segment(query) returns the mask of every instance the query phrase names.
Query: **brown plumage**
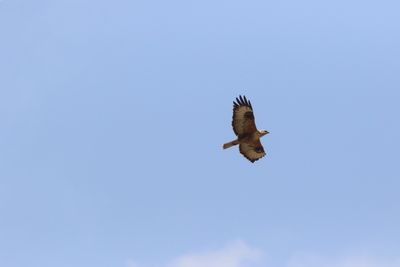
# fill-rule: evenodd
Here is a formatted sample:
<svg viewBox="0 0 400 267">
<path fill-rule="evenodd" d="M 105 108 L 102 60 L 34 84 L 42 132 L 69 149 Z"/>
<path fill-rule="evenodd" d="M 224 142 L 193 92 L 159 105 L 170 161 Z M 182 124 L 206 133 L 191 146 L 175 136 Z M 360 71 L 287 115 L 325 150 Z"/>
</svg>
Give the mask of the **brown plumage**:
<svg viewBox="0 0 400 267">
<path fill-rule="evenodd" d="M 237 139 L 230 142 L 224 144 L 223 147 L 225 149 L 239 144 L 239 150 L 241 154 L 253 163 L 259 159 L 266 155 L 266 154 L 260 140 L 261 137 L 269 133 L 268 131 L 264 130 L 258 130 L 256 126 L 255 121 L 253 110 L 251 103 L 245 96 L 239 96 L 233 103 L 233 112 L 232 127 Z"/>
</svg>

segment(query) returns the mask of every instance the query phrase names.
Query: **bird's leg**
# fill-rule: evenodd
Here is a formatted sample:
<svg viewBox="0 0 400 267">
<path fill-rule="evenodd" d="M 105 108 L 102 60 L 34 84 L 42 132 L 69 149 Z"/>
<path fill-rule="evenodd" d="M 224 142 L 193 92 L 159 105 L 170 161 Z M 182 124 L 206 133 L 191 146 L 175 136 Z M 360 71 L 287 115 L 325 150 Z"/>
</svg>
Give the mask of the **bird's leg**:
<svg viewBox="0 0 400 267">
<path fill-rule="evenodd" d="M 223 145 L 223 149 L 226 149 L 238 144 L 239 144 L 239 142 L 237 138 L 236 140 L 234 140 L 230 142 L 226 143 Z"/>
</svg>

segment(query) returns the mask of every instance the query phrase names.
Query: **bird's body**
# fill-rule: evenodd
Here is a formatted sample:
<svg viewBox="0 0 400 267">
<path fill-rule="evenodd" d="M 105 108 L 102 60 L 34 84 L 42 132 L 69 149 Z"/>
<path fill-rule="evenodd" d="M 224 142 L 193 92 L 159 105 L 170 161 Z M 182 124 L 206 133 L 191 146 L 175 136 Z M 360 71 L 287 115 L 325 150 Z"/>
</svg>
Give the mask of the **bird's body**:
<svg viewBox="0 0 400 267">
<path fill-rule="evenodd" d="M 252 105 L 250 101 L 247 100 L 245 96 L 239 96 L 234 103 L 232 124 L 233 130 L 237 137 L 238 138 L 223 145 L 224 150 L 225 149 L 239 144 L 239 149 L 240 153 L 246 157 L 249 161 L 254 162 L 266 155 L 266 154 L 260 140 L 261 137 L 269 133 L 268 131 L 264 130 L 259 130 L 256 128 Z"/>
</svg>

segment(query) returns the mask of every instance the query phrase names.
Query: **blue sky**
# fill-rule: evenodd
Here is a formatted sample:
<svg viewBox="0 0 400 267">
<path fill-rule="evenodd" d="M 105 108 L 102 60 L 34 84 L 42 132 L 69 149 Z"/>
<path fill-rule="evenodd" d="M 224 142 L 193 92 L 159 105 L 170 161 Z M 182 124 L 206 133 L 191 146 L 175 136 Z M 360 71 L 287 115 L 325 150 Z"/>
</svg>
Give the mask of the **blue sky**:
<svg viewBox="0 0 400 267">
<path fill-rule="evenodd" d="M 114 266 L 119 267 L 305 267 L 400 267 L 399 159 L 400 43 L 398 1 L 169 1 L 2 0 L 0 6 L 0 265 L 10 267 Z M 233 139 L 231 124 L 232 101 L 240 94 L 245 94 L 253 103 L 258 127 L 272 132 L 262 140 L 268 156 L 253 164 L 243 158 L 235 148 L 223 151 L 222 144 Z"/>
</svg>

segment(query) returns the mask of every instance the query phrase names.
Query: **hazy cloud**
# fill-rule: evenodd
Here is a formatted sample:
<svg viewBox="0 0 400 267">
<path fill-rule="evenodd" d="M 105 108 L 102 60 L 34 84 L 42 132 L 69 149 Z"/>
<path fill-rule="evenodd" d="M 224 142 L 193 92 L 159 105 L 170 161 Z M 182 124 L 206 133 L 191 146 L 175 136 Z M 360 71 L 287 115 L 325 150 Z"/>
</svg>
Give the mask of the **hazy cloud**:
<svg viewBox="0 0 400 267">
<path fill-rule="evenodd" d="M 185 254 L 174 259 L 169 263 L 166 264 L 162 267 L 245 267 L 254 266 L 261 258 L 262 254 L 260 250 L 251 247 L 245 243 L 241 241 L 237 241 L 226 246 L 224 248 L 213 251 L 195 252 Z M 129 261 L 128 267 L 147 267 L 145 266 L 141 266 L 133 261 Z"/>
<path fill-rule="evenodd" d="M 384 260 L 379 260 L 366 257 L 352 256 L 354 257 L 347 257 L 340 259 L 329 259 L 317 257 L 293 257 L 288 263 L 285 267 L 400 267 L 400 259 Z"/>
<path fill-rule="evenodd" d="M 256 262 L 260 259 L 262 253 L 258 250 L 249 246 L 243 242 L 236 242 L 220 250 L 213 252 L 198 253 L 194 253 L 182 256 L 173 261 L 168 267 L 244 267 Z"/>
<path fill-rule="evenodd" d="M 184 254 L 161 266 L 155 266 L 158 267 L 252 267 L 256 266 L 271 267 L 400 267 L 400 258 L 388 260 L 381 260 L 364 257 L 355 256 L 351 257 L 343 257 L 339 259 L 331 259 L 308 254 L 307 255 L 299 254 L 276 266 L 276 264 L 268 264 L 265 262 L 260 262 L 262 257 L 265 253 L 258 249 L 250 246 L 242 241 L 237 241 L 214 251 L 195 252 Z M 141 265 L 133 261 L 130 260 L 127 267 L 150 267 Z"/>
</svg>

